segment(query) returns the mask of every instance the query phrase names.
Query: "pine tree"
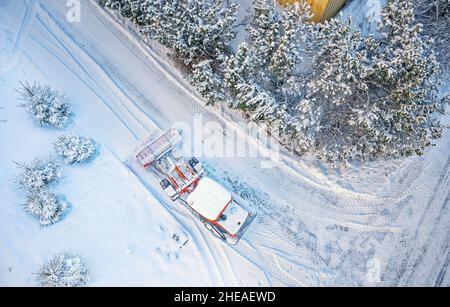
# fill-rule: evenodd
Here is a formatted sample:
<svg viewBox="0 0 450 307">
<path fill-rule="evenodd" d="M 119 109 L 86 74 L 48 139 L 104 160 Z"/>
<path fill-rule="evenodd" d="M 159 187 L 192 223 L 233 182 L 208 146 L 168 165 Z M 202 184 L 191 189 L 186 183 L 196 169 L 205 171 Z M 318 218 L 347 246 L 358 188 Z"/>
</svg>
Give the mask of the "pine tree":
<svg viewBox="0 0 450 307">
<path fill-rule="evenodd" d="M 424 34 L 433 40 L 433 45 L 438 55 L 438 59 L 443 67 L 450 70 L 450 55 L 448 51 L 448 46 L 450 46 L 450 0 L 414 0 L 416 18 L 424 25 Z"/>
<path fill-rule="evenodd" d="M 260 67 L 267 67 L 276 49 L 277 43 L 280 37 L 279 21 L 279 17 L 275 7 L 274 1 L 270 0 L 253 0 L 253 9 L 254 11 L 251 22 L 247 30 L 250 36 L 250 42 L 255 56 L 256 64 Z"/>
<path fill-rule="evenodd" d="M 80 136 L 74 136 L 70 134 L 67 134 L 60 136 L 54 144 L 54 149 L 57 154 L 62 158 L 63 162 L 67 164 L 82 163 L 90 161 L 94 157 L 96 150 L 95 143 L 89 138 L 84 137 Z"/>
<path fill-rule="evenodd" d="M 344 21 L 339 19 L 334 19 L 319 26 L 313 31 L 314 37 L 313 45 L 307 48 L 313 50 L 311 74 L 307 76 L 305 97 L 299 103 L 306 105 L 307 100 L 313 114 L 320 116 L 318 121 L 316 115 L 309 118 L 316 118 L 314 121 L 306 121 L 315 125 L 305 129 L 305 139 L 310 140 L 310 132 L 315 136 L 315 143 L 307 141 L 303 144 L 313 144 L 317 147 L 313 150 L 332 163 L 341 163 L 346 161 L 351 151 L 356 156 L 361 154 L 361 149 L 359 145 L 364 146 L 363 142 L 355 142 L 355 138 L 359 138 L 366 134 L 365 124 L 370 125 L 370 121 L 365 123 L 360 120 L 370 120 L 368 106 L 364 100 L 367 96 L 368 86 L 365 81 L 365 76 L 369 73 L 370 69 L 360 33 L 351 29 L 351 20 Z M 305 110 L 300 104 L 297 110 L 301 112 L 298 120 L 303 121 L 305 114 L 299 110 Z"/>
<path fill-rule="evenodd" d="M 206 60 L 194 65 L 193 72 L 191 78 L 192 83 L 203 97 L 207 99 L 207 105 L 211 104 L 218 103 L 222 102 L 226 100 L 226 96 L 222 85 L 223 81 L 219 75 L 215 73 L 212 67 L 212 60 Z"/>
<path fill-rule="evenodd" d="M 254 77 L 255 70 L 254 67 L 254 60 L 252 52 L 247 43 L 243 42 L 245 43 L 240 44 L 235 54 L 226 59 L 223 71 L 224 79 L 224 84 L 234 98 L 238 93 L 238 86 L 241 84 L 246 82 Z"/>
<path fill-rule="evenodd" d="M 72 121 L 73 114 L 67 98 L 64 94 L 60 94 L 59 92 L 54 90 L 48 85 L 44 85 L 37 83 L 31 85 L 27 83 L 21 83 L 21 88 L 18 90 L 20 98 L 25 102 L 19 105 L 28 112 L 38 125 L 43 126 L 49 126 L 57 128 L 64 128 Z"/>
<path fill-rule="evenodd" d="M 444 112 L 444 100 L 437 98 L 439 66 L 432 51 L 420 35 L 422 31 L 421 25 L 416 23 L 414 15 L 412 0 L 391 1 L 387 3 L 382 15 L 384 21 L 380 26 L 382 37 L 379 47 L 374 52 L 374 72 L 372 76 L 372 98 L 378 105 L 380 117 L 376 132 L 382 142 L 379 149 L 381 154 L 396 157 L 403 157 L 415 154 L 421 155 L 426 147 L 432 145 L 432 140 L 440 137 L 442 132 L 442 126 L 436 118 L 435 114 Z"/>
<path fill-rule="evenodd" d="M 256 84 L 250 83 L 240 83 L 237 87 L 237 94 L 236 98 L 238 102 L 238 107 L 246 112 L 252 120 L 256 122 L 266 120 L 272 117 L 276 107 L 276 102 L 273 96 L 268 92 L 260 89 Z"/>
<path fill-rule="evenodd" d="M 54 160 L 50 158 L 36 158 L 30 163 L 26 164 L 24 163 L 18 164 L 19 168 L 24 171 L 18 176 L 17 181 L 20 187 L 28 191 L 34 191 L 39 190 L 47 186 L 56 181 L 60 178 L 61 174 L 61 167 L 59 163 Z"/>
<path fill-rule="evenodd" d="M 183 61 L 187 65 L 210 59 L 216 59 L 228 52 L 229 44 L 236 36 L 235 27 L 236 17 L 239 5 L 233 2 L 224 2 L 220 0 L 150 0 L 146 13 L 145 21 L 145 25 L 142 31 L 147 38 L 156 40 L 160 42 L 164 45 L 175 50 L 177 54 Z"/>
<path fill-rule="evenodd" d="M 81 256 L 66 252 L 62 252 L 53 256 L 50 260 L 42 265 L 37 273 L 37 280 L 42 287 L 77 287 L 84 286 L 90 279 L 90 272 Z"/>
<path fill-rule="evenodd" d="M 69 203 L 62 199 L 52 191 L 45 187 L 39 189 L 31 191 L 27 198 L 27 201 L 25 206 L 25 210 L 38 218 L 41 226 L 48 226 L 53 224 L 59 221 L 62 217 L 65 212 L 69 207 Z"/>
<path fill-rule="evenodd" d="M 279 22 L 280 34 L 278 42 L 277 40 L 276 48 L 270 60 L 269 68 L 278 81 L 285 81 L 294 71 L 297 66 L 303 62 L 302 54 L 306 53 L 303 49 L 307 41 L 307 37 L 311 26 L 309 20 L 311 16 L 309 7 L 306 2 L 300 2 L 298 5 L 287 8 L 282 14 Z"/>
<path fill-rule="evenodd" d="M 130 18 L 130 20 L 141 26 L 145 24 L 145 14 L 149 7 L 149 1 L 141 0 L 98 0 L 99 4 L 106 7 L 119 11 L 120 14 L 125 17 Z"/>
</svg>

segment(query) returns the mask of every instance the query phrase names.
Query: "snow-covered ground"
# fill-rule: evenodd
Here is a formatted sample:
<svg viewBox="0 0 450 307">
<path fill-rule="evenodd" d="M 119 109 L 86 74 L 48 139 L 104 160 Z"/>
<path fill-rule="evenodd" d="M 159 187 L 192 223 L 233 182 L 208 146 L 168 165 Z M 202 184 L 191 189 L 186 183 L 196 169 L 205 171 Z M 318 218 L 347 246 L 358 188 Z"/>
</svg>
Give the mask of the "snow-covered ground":
<svg viewBox="0 0 450 307">
<path fill-rule="evenodd" d="M 88 0 L 81 1 L 81 22 L 68 22 L 65 1 L 47 0 L 0 0 L 0 285 L 36 285 L 33 273 L 54 253 L 67 250 L 83 255 L 93 275 L 90 286 L 111 285 L 204 285 L 208 286 L 327 285 L 450 285 L 449 252 L 450 217 L 449 212 L 450 136 L 448 130 L 435 147 L 429 149 L 423 157 L 394 162 L 384 161 L 335 170 L 307 159 L 298 159 L 283 151 L 273 168 L 263 168 L 259 158 L 234 158 L 206 157 L 202 159 L 213 177 L 250 202 L 258 217 L 237 246 L 229 246 L 214 237 L 184 208 L 168 201 L 151 175 L 128 161 L 135 147 L 149 135 L 178 123 L 193 125 L 200 116 L 204 123 L 212 121 L 236 128 L 237 143 L 245 143 L 240 123 L 234 123 L 236 117 L 217 108 L 207 108 L 165 55 L 166 51 L 158 45 L 145 46 L 129 26 Z M 64 177 L 56 188 L 73 206 L 61 222 L 46 228 L 40 228 L 37 221 L 23 210 L 25 195 L 13 180 L 18 171 L 13 161 L 30 161 L 36 156 L 45 156 L 58 136 L 68 131 L 93 137 L 100 146 L 99 154 L 91 164 L 64 168 Z M 36 127 L 20 108 L 15 90 L 21 81 L 45 81 L 68 95 L 76 114 L 74 124 L 64 131 Z M 249 146 L 256 146 L 259 141 L 252 138 Z M 214 132 L 210 125 L 206 133 Z"/>
</svg>

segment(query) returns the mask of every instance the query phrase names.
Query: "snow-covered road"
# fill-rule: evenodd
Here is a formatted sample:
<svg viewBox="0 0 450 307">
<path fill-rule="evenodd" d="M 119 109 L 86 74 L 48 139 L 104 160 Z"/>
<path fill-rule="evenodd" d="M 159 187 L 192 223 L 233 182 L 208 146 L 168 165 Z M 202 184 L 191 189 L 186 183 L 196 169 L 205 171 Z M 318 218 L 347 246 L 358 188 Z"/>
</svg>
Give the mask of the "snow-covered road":
<svg viewBox="0 0 450 307">
<path fill-rule="evenodd" d="M 196 275 L 195 267 L 205 267 L 195 283 L 214 285 L 314 285 L 415 284 L 449 284 L 448 260 L 448 237 L 450 232 L 449 205 L 449 165 L 450 139 L 448 134 L 422 158 L 410 159 L 391 169 L 381 169 L 374 165 L 362 166 L 355 171 L 334 172 L 306 160 L 298 161 L 283 150 L 273 168 L 263 168 L 259 158 L 235 158 L 205 157 L 204 161 L 213 177 L 248 200 L 260 216 L 236 247 L 230 247 L 211 236 L 184 208 L 175 206 L 166 199 L 151 176 L 133 165 L 126 166 L 128 158 L 138 143 L 154 132 L 181 123 L 193 127 L 200 116 L 204 123 L 213 122 L 236 129 L 225 138 L 235 137 L 238 144 L 247 143 L 240 124 L 233 123 L 230 115 L 215 108 L 205 108 L 204 104 L 167 59 L 164 49 L 157 45 L 142 44 L 132 29 L 88 0 L 81 1 L 81 22 L 70 23 L 66 17 L 68 10 L 64 1 L 44 0 L 3 0 L 5 11 L 12 2 L 20 3 L 14 13 L 21 22 L 12 26 L 14 37 L 8 55 L 23 69 L 33 66 L 53 86 L 66 92 L 73 102 L 77 116 L 76 126 L 96 139 L 115 162 L 110 162 L 133 178 L 132 182 L 145 188 L 141 195 L 144 199 L 149 191 L 157 209 L 139 212 L 149 215 L 148 222 L 161 218 L 186 233 L 190 240 L 186 254 L 196 254 L 197 259 L 184 270 Z M 204 132 L 221 137 L 224 133 L 208 125 Z M 4 87 L 13 85 L 12 78 L 3 73 Z M 14 156 L 15 143 L 1 163 Z M 1 258 L 2 269 L 15 260 Z M 250 138 L 249 147 L 260 144 L 258 139 Z M 370 278 L 372 273 L 381 276 L 379 280 Z M 7 284 L 9 279 L 5 276 L 0 281 Z M 11 170 L 10 166 L 1 165 L 2 169 Z"/>
</svg>

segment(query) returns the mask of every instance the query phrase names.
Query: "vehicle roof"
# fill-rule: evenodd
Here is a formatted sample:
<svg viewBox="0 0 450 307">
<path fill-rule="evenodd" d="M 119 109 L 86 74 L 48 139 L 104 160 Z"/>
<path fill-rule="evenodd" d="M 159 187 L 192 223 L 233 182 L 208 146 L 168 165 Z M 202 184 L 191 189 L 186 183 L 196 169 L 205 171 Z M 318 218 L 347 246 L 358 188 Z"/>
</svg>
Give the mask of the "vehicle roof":
<svg viewBox="0 0 450 307">
<path fill-rule="evenodd" d="M 226 207 L 231 201 L 232 197 L 231 193 L 227 190 L 221 185 L 215 181 L 207 177 L 203 177 L 199 182 L 197 186 L 193 192 L 188 196 L 187 201 L 189 205 L 198 213 L 208 220 L 214 221 L 218 219 L 223 211 Z"/>
</svg>

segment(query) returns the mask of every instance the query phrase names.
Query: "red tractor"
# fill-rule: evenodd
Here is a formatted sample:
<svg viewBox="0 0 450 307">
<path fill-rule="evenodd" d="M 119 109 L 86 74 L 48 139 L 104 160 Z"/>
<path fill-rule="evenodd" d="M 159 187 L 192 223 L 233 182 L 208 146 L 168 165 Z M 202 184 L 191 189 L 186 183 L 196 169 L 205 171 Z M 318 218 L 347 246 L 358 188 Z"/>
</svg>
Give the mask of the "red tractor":
<svg viewBox="0 0 450 307">
<path fill-rule="evenodd" d="M 237 243 L 256 215 L 245 209 L 242 204 L 244 201 L 231 193 L 216 181 L 208 177 L 204 168 L 197 158 L 193 157 L 187 160 L 177 150 L 182 141 L 181 135 L 177 130 L 172 129 L 155 138 L 148 141 L 139 148 L 135 156 L 138 162 L 157 177 L 163 190 L 172 201 L 179 201 L 195 213 L 209 230 L 219 237 L 231 244 Z"/>
</svg>

